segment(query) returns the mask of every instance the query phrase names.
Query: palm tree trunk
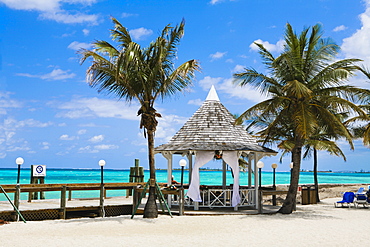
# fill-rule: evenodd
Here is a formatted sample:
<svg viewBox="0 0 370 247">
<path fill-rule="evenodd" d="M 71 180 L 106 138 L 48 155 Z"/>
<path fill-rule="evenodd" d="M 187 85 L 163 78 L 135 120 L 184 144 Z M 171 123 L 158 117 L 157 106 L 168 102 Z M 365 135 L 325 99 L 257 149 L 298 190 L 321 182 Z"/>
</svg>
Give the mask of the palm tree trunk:
<svg viewBox="0 0 370 247">
<path fill-rule="evenodd" d="M 317 202 L 320 202 L 319 195 L 319 191 L 318 176 L 317 172 L 318 172 L 317 170 L 318 166 L 317 151 L 314 147 L 313 149 L 314 159 L 314 181 L 316 197 L 317 198 Z"/>
<path fill-rule="evenodd" d="M 301 158 L 301 154 L 302 148 L 301 141 L 298 141 L 292 151 L 293 168 L 291 174 L 291 180 L 287 196 L 282 206 L 278 211 L 278 213 L 287 214 L 288 214 L 292 213 L 295 208 L 296 203 L 296 199 L 298 187 L 299 178 L 300 172 Z"/>
<path fill-rule="evenodd" d="M 154 131 L 147 129 L 148 147 L 149 165 L 150 173 L 150 177 L 149 194 L 147 202 L 144 209 L 144 218 L 157 218 L 158 216 L 158 210 L 156 202 L 156 190 L 155 183 L 156 181 L 154 152 Z"/>
</svg>

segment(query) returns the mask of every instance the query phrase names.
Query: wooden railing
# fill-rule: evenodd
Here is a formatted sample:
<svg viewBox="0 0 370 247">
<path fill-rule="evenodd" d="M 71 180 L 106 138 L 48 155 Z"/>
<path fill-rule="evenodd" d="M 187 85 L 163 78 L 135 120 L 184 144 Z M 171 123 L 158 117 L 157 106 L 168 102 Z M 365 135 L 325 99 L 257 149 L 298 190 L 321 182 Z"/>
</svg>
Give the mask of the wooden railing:
<svg viewBox="0 0 370 247">
<path fill-rule="evenodd" d="M 106 196 L 106 190 L 130 190 L 138 188 L 139 185 L 144 186 L 146 183 L 106 183 L 102 184 L 98 183 L 78 183 L 74 184 L 31 184 L 9 185 L 2 185 L 3 190 L 7 193 L 14 193 L 14 204 L 16 208 L 19 208 L 20 202 L 20 193 L 29 193 L 29 195 L 34 192 L 41 192 L 60 191 L 60 218 L 65 219 L 66 215 L 67 203 L 67 192 L 69 192 L 68 200 L 71 200 L 72 196 L 72 191 L 100 190 L 100 205 L 101 211 L 100 213 L 103 217 L 104 213 L 104 199 Z M 28 202 L 31 202 L 33 196 L 28 196 Z M 161 183 L 159 184 L 161 187 L 167 184 Z M 1 190 L 0 193 L 4 193 Z"/>
</svg>

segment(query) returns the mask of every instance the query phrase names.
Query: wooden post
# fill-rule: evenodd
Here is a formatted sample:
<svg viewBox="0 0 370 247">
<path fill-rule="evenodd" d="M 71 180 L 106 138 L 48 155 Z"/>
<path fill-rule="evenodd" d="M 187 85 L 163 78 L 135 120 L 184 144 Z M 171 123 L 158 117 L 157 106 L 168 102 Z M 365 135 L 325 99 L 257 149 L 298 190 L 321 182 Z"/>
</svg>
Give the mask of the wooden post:
<svg viewBox="0 0 370 247">
<path fill-rule="evenodd" d="M 133 188 L 133 205 L 132 210 L 134 213 L 134 209 L 135 210 L 138 203 L 139 197 L 138 193 L 136 188 Z"/>
<path fill-rule="evenodd" d="M 45 199 L 45 192 L 44 191 L 40 191 L 40 199 Z M 39 184 L 44 184 L 45 182 L 45 178 L 44 177 L 40 177 L 39 180 Z"/>
<path fill-rule="evenodd" d="M 61 194 L 61 199 L 60 214 L 60 218 L 62 219 L 66 219 L 66 193 L 67 187 L 65 185 L 62 187 Z"/>
<path fill-rule="evenodd" d="M 71 188 L 68 192 L 68 201 L 71 201 L 72 197 L 72 192 Z"/>
<path fill-rule="evenodd" d="M 20 199 L 20 186 L 18 183 L 16 186 L 16 189 L 14 197 L 14 205 L 16 209 L 15 208 L 14 211 L 15 211 L 14 220 L 19 221 L 19 215 L 18 215 L 16 210 L 17 208 L 19 211 Z"/>
<path fill-rule="evenodd" d="M 262 214 L 263 212 L 263 202 L 262 204 L 263 198 L 263 192 L 262 190 L 258 190 L 258 195 L 259 193 L 258 200 L 258 214 Z"/>
<path fill-rule="evenodd" d="M 100 191 L 100 217 L 105 217 L 104 202 L 104 184 L 101 184 Z"/>
<path fill-rule="evenodd" d="M 143 167 L 140 167 L 139 164 L 139 159 L 135 159 L 135 166 L 130 168 L 129 182 L 136 182 L 134 183 L 140 182 L 144 182 L 144 171 Z M 126 192 L 126 198 L 132 195 L 133 191 L 132 189 L 127 189 Z"/>
<path fill-rule="evenodd" d="M 179 216 L 183 216 L 184 214 L 184 190 L 182 187 L 179 191 L 180 195 L 179 196 Z"/>
<path fill-rule="evenodd" d="M 37 192 L 29 192 L 28 198 L 28 202 L 31 202 L 33 198 L 34 199 L 37 199 Z M 33 164 L 31 167 L 31 176 L 30 183 L 33 184 L 37 184 L 37 178 L 33 177 L 32 174 L 33 166 L 32 168 Z"/>
</svg>

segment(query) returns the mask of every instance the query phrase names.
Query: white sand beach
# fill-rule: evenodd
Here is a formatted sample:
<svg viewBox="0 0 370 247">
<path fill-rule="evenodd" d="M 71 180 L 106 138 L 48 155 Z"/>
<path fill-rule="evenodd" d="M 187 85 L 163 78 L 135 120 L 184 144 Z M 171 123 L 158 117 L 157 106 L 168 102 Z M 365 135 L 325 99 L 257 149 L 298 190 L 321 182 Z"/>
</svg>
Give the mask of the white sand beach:
<svg viewBox="0 0 370 247">
<path fill-rule="evenodd" d="M 80 219 L 18 222 L 12 222 L 0 226 L 1 237 L 0 246 L 132 246 L 191 246 L 195 245 L 202 246 L 338 246 L 367 245 L 369 241 L 367 237 L 369 228 L 370 208 L 335 208 L 333 203 L 341 199 L 340 197 L 330 198 L 331 194 L 335 196 L 337 192 L 359 187 L 354 185 L 347 187 L 333 187 L 329 186 L 319 194 L 326 198 L 317 204 L 307 205 L 297 205 L 297 211 L 289 215 L 276 214 L 250 215 L 195 216 L 175 216 L 161 215 L 156 219 L 144 219 L 139 214 L 133 219 L 127 216 L 100 218 L 86 218 Z"/>
</svg>

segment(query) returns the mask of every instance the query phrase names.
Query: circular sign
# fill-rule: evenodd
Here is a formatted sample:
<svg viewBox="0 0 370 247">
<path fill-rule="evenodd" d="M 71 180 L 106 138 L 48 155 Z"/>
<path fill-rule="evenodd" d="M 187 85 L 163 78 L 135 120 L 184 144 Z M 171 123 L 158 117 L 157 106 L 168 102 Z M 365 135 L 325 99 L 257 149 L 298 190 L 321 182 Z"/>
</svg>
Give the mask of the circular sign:
<svg viewBox="0 0 370 247">
<path fill-rule="evenodd" d="M 40 165 L 36 167 L 36 172 L 38 173 L 42 173 L 44 169 L 43 166 Z"/>
</svg>

